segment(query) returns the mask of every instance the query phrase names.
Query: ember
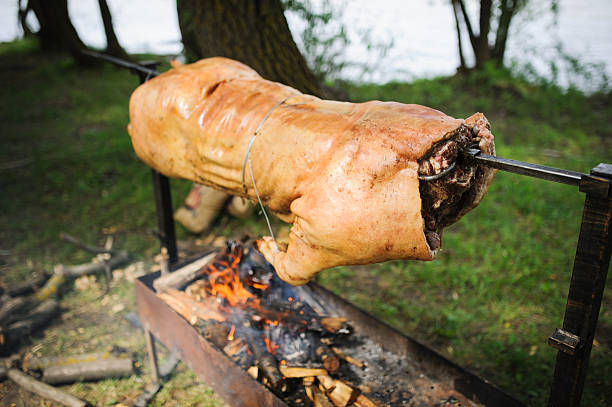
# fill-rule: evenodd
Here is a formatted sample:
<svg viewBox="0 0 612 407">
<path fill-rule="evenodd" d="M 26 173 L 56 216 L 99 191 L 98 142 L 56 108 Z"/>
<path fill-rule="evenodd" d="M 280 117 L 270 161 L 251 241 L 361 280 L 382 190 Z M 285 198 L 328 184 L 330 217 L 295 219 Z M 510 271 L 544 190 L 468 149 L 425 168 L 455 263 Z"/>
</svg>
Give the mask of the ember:
<svg viewBox="0 0 612 407">
<path fill-rule="evenodd" d="M 159 288 L 158 296 L 200 331 L 202 335 L 221 350 L 238 365 L 249 372 L 252 377 L 267 386 L 290 405 L 343 406 L 410 405 L 424 400 L 417 396 L 410 400 L 398 399 L 394 387 L 413 388 L 401 383 L 390 385 L 383 379 L 394 369 L 387 365 L 382 349 L 376 348 L 376 357 L 365 362 L 354 356 L 344 347 L 371 349 L 371 345 L 355 336 L 346 318 L 331 315 L 326 306 L 317 301 L 306 286 L 294 287 L 280 280 L 270 265 L 256 249 L 248 249 L 238 242 L 228 242 L 227 247 L 219 252 L 209 263 L 196 272 L 191 271 L 186 281 L 172 287 Z M 441 389 L 443 393 L 458 396 L 457 392 Z M 369 385 L 363 385 L 364 378 Z M 471 404 L 465 400 L 464 406 Z"/>
</svg>

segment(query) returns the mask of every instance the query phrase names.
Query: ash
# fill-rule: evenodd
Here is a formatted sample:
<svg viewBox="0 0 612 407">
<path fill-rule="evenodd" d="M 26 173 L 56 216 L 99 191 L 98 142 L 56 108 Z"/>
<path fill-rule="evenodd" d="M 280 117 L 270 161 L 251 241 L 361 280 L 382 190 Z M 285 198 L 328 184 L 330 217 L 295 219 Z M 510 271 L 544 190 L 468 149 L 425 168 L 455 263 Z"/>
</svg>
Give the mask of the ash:
<svg viewBox="0 0 612 407">
<path fill-rule="evenodd" d="M 430 406 L 479 406 L 481 405 L 468 400 L 460 393 L 423 373 L 419 363 L 408 357 L 403 357 L 389 351 L 384 350 L 381 345 L 364 336 L 353 335 L 352 337 L 348 337 L 338 346 L 346 355 L 365 361 L 365 366 L 363 370 L 351 364 L 343 364 L 338 372 L 340 377 L 357 385 L 364 394 L 382 405 L 394 407 L 399 406 L 421 407 Z"/>
</svg>

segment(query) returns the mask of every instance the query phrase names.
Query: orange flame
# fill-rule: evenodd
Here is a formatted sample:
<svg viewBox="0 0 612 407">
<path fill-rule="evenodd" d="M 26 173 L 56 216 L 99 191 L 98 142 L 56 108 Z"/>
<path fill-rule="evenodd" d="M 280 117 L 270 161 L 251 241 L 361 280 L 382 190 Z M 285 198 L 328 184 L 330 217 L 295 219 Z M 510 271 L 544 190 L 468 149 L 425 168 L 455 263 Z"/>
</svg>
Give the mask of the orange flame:
<svg viewBox="0 0 612 407">
<path fill-rule="evenodd" d="M 234 339 L 235 325 L 232 325 L 232 326 L 229 333 L 227 338 L 228 338 L 229 341 L 233 341 Z"/>
<path fill-rule="evenodd" d="M 276 355 L 276 351 L 279 347 L 280 346 L 276 344 L 271 341 L 264 335 L 262 336 L 266 346 L 268 352 L 272 354 L 272 355 Z"/>
<path fill-rule="evenodd" d="M 207 288 L 210 294 L 223 298 L 232 306 L 249 303 L 255 306 L 259 305 L 259 300 L 243 285 L 240 279 L 238 265 L 241 259 L 241 255 L 237 254 L 231 258 L 231 264 L 224 260 L 220 260 L 212 264 L 207 267 L 208 281 L 209 285 Z"/>
</svg>

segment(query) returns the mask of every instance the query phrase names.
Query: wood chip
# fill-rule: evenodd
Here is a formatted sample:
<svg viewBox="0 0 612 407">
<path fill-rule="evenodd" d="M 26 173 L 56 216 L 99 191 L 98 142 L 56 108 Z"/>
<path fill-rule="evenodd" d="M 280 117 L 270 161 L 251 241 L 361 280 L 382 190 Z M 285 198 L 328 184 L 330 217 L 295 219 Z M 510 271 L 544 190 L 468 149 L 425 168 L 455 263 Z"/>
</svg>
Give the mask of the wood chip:
<svg viewBox="0 0 612 407">
<path fill-rule="evenodd" d="M 378 407 L 378 405 L 368 398 L 362 394 L 359 394 L 355 400 L 353 404 L 353 406 L 358 407 Z"/>
<path fill-rule="evenodd" d="M 252 366 L 247 369 L 248 374 L 254 379 L 256 379 L 258 378 L 259 370 L 257 366 Z"/>
</svg>

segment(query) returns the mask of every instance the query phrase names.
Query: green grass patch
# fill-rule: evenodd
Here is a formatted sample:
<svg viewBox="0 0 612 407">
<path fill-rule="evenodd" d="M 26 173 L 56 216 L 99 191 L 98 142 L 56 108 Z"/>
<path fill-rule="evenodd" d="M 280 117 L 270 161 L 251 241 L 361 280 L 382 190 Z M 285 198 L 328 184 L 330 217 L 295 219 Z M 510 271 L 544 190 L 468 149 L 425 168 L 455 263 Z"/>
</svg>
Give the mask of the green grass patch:
<svg viewBox="0 0 612 407">
<path fill-rule="evenodd" d="M 499 172 L 481 205 L 443 233 L 443 250 L 435 262 L 391 262 L 369 266 L 345 267 L 321 273 L 317 280 L 396 327 L 505 388 L 532 405 L 544 405 L 552 375 L 555 354 L 545 340 L 562 321 L 584 198 L 575 188 Z M 0 258 L 3 281 L 23 278 L 33 268 L 51 268 L 52 264 L 88 261 L 90 256 L 58 240 L 59 231 L 65 231 L 91 242 L 101 241 L 105 233 L 115 233 L 118 247 L 127 249 L 137 258 L 149 260 L 160 246 L 149 230 L 156 228 L 150 170 L 134 155 L 127 132 L 129 95 L 139 82 L 131 73 L 108 66 L 83 71 L 63 56 L 47 57 L 33 52 L 35 44 L 13 43 L 0 45 L 0 119 L 3 124 L 0 151 L 0 164 L 14 168 L 0 170 L 0 248 L 11 254 Z M 563 91 L 552 86 L 537 86 L 515 79 L 504 72 L 490 71 L 485 74 L 385 84 L 348 85 L 349 95 L 356 101 L 376 99 L 428 105 L 456 117 L 466 117 L 479 110 L 485 113 L 492 123 L 500 156 L 586 172 L 600 162 L 611 162 L 612 102 L 610 94 L 585 95 L 575 90 Z M 101 316 L 100 325 L 79 332 L 93 317 L 80 309 L 85 303 L 109 313 L 100 303 L 101 292 L 69 292 L 61 303 L 71 317 L 51 326 L 39 341 L 45 354 L 57 354 L 75 349 L 94 350 L 115 340 L 107 328 L 118 320 Z M 582 405 L 608 405 L 612 400 L 612 298 L 607 288 Z M 156 397 L 154 405 L 220 405 L 220 401 L 203 385 L 183 365 L 174 381 Z M 130 400 L 143 388 L 142 378 L 135 378 L 76 385 L 69 388 L 76 394 L 101 405 Z M 245 221 L 221 217 L 214 232 L 228 236 L 246 233 L 256 236 L 265 232 L 264 221 L 256 215 Z M 135 307 L 131 285 L 113 287 L 110 295 L 130 309 Z M 117 339 L 144 361 L 143 341 L 130 342 L 129 336 Z M 173 201 L 181 202 L 190 184 L 173 180 Z M 178 228 L 180 238 L 188 235 Z"/>
</svg>

